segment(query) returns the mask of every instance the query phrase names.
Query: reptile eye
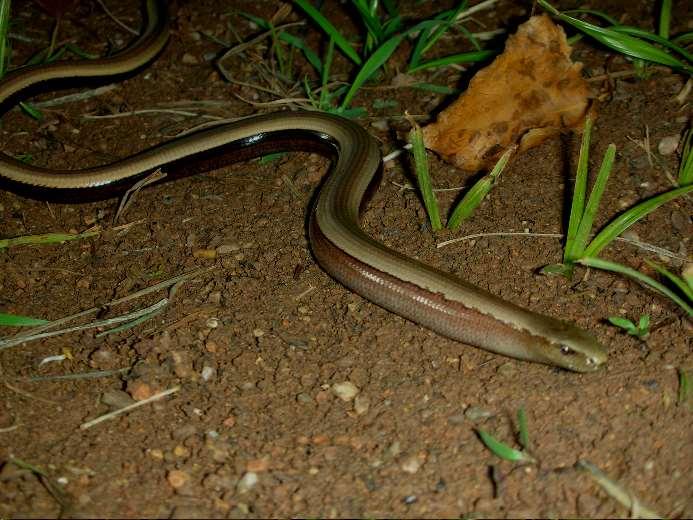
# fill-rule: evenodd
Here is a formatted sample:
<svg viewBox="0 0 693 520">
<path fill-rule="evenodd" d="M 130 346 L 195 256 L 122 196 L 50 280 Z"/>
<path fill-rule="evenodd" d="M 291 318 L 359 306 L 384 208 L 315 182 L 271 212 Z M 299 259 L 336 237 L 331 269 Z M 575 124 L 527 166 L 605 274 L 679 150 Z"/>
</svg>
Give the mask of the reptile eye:
<svg viewBox="0 0 693 520">
<path fill-rule="evenodd" d="M 560 350 L 561 354 L 566 355 L 575 355 L 576 353 L 576 351 L 566 345 L 561 345 Z"/>
</svg>

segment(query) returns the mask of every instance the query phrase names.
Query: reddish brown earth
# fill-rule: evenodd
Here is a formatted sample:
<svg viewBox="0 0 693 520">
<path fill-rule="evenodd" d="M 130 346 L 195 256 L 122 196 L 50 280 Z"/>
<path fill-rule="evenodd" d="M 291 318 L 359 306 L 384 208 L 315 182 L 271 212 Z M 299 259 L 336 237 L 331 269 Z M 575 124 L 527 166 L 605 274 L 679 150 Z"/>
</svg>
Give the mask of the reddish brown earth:
<svg viewBox="0 0 693 520">
<path fill-rule="evenodd" d="M 317 156 L 296 153 L 266 164 L 252 162 L 142 190 L 114 228 L 115 198 L 96 203 L 55 204 L 0 191 L 0 238 L 51 232 L 83 231 L 99 225 L 104 232 L 93 238 L 40 247 L 14 247 L 0 253 L 0 310 L 53 320 L 119 298 L 195 268 L 213 267 L 180 286 L 166 311 L 133 329 L 101 337 L 89 329 L 0 351 L 0 513 L 2 517 L 56 517 L 62 507 L 48 491 L 52 482 L 68 516 L 365 517 L 551 516 L 620 517 L 630 514 L 574 465 L 588 459 L 663 516 L 693 517 L 693 414 L 677 403 L 678 369 L 691 364 L 691 324 L 673 303 L 619 276 L 580 269 L 572 282 L 538 275 L 537 268 L 560 260 L 561 243 L 555 238 L 486 237 L 436 249 L 437 241 L 475 233 L 521 231 L 562 233 L 566 193 L 576 162 L 579 138 L 569 135 L 551 140 L 516 159 L 487 200 L 458 234 L 431 234 L 417 193 L 398 187 L 412 180 L 407 160 L 389 163 L 381 186 L 364 215 L 365 230 L 389 246 L 455 274 L 521 306 L 576 322 L 594 333 L 609 349 L 609 365 L 597 373 L 582 375 L 509 359 L 450 341 L 375 306 L 336 283 L 314 263 L 306 237 L 307 204 L 329 164 Z M 150 66 L 101 96 L 48 108 L 41 123 L 14 109 L 4 116 L 0 132 L 4 153 L 31 155 L 34 164 L 71 169 L 111 161 L 170 138 L 206 120 L 163 112 L 88 121 L 83 116 L 160 108 L 162 103 L 184 101 L 182 110 L 203 112 L 190 101 L 221 101 L 211 113 L 232 117 L 257 110 L 233 96 L 270 102 L 270 95 L 223 81 L 210 60 L 223 49 L 202 32 L 233 42 L 229 23 L 245 38 L 254 32 L 235 9 L 269 18 L 277 5 L 273 2 L 172 2 L 173 34 L 166 51 Z M 608 93 L 598 80 L 591 84 L 605 95 L 593 137 L 593 170 L 610 141 L 618 146 L 617 162 L 597 220 L 600 226 L 628 205 L 672 187 L 664 171 L 675 172 L 677 155 L 658 156 L 656 143 L 683 130 L 690 105 L 674 101 L 686 78 L 656 69 L 648 80 L 629 77 L 614 80 Z M 450 99 L 410 88 L 367 90 L 355 103 L 369 107 L 371 117 L 361 121 L 390 152 L 408 128 L 401 113 L 430 114 Z M 133 39 L 94 3 L 84 2 L 64 16 L 59 37 L 100 55 Z M 632 228 L 631 235 L 685 257 L 690 247 L 692 205 L 681 199 L 662 207 Z M 52 21 L 29 2 L 14 2 L 12 31 L 31 40 L 13 42 L 15 66 L 46 46 Z M 527 467 L 501 461 L 483 446 L 476 434 L 478 427 L 517 447 L 515 412 L 522 406 L 527 412 L 532 451 L 540 464 Z M 623 59 L 581 42 L 573 54 L 592 76 L 631 68 Z M 83 431 L 79 425 L 129 400 L 178 386 L 172 396 Z M 652 28 L 654 7 L 650 2 L 595 2 L 626 22 Z M 649 257 L 679 272 L 683 263 L 616 243 L 603 256 L 644 270 Z M 255 48 L 226 64 L 239 81 L 258 83 L 256 61 L 269 60 L 265 49 Z M 516 3 L 501 2 L 495 12 L 478 16 L 486 28 L 514 27 L 528 12 Z M 608 316 L 636 318 L 644 313 L 652 317 L 651 335 L 642 342 L 605 323 Z M 459 170 L 434 159 L 431 167 L 438 187 L 469 185 Z M 93 379 L 28 381 L 33 378 L 122 368 L 130 371 Z M 139 3 L 134 1 L 110 2 L 115 15 L 135 27 L 139 21 Z M 102 319 L 155 303 L 168 293 L 160 291 L 110 310 Z M 421 79 L 453 86 L 464 85 L 465 76 L 449 69 Z M 334 394 L 334 385 L 346 382 L 358 387 L 358 400 L 344 401 Z M 656 154 L 653 166 L 636 142 L 647 128 Z M 45 479 L 7 462 L 14 456 L 44 470 Z M 677 11 L 675 30 L 691 29 L 690 12 Z M 68 352 L 69 359 L 39 365 L 42 359 Z M 319 33 L 301 28 L 311 44 L 319 45 Z M 439 193 L 446 210 L 458 192 Z M 376 99 L 395 102 L 391 108 L 372 108 Z M 216 258 L 200 258 L 201 250 L 218 250 Z M 308 70 L 297 57 L 297 78 Z M 442 54 L 455 48 L 455 41 L 445 41 Z M 390 86 L 393 69 L 379 83 Z"/>
</svg>

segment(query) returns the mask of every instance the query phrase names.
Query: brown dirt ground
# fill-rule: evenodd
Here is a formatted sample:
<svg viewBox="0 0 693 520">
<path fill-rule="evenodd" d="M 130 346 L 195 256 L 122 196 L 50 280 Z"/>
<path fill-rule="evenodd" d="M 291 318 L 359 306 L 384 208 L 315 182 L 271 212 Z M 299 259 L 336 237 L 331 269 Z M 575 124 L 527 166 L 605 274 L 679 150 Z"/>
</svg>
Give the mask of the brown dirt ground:
<svg viewBox="0 0 693 520">
<path fill-rule="evenodd" d="M 502 297 L 537 311 L 571 320 L 595 333 L 610 348 L 607 368 L 585 376 L 501 357 L 445 339 L 379 308 L 336 283 L 314 263 L 306 238 L 307 203 L 329 164 L 315 155 L 293 154 L 267 164 L 252 162 L 142 190 L 116 229 L 111 225 L 118 200 L 57 205 L 0 192 L 1 237 L 83 230 L 99 225 L 105 232 L 94 238 L 41 247 L 14 247 L 0 254 L 0 309 L 53 320 L 131 293 L 197 267 L 214 267 L 181 285 L 166 312 L 128 331 L 102 336 L 89 329 L 0 351 L 0 464 L 13 456 L 41 467 L 67 503 L 66 516 L 373 517 L 543 516 L 618 517 L 629 514 L 574 465 L 580 459 L 589 459 L 663 516 L 693 517 L 693 414 L 676 403 L 677 369 L 691 363 L 691 325 L 671 302 L 615 275 L 581 270 L 572 282 L 537 275 L 537 268 L 560 260 L 560 242 L 544 238 L 480 238 L 437 249 L 434 244 L 453 235 L 432 236 L 416 193 L 397 186 L 411 181 L 408 162 L 399 160 L 386 168 L 383 183 L 363 217 L 366 230 L 389 246 L 458 275 Z M 153 64 L 103 95 L 46 109 L 44 122 L 36 122 L 15 109 L 4 115 L 1 131 L 3 152 L 32 155 L 35 164 L 72 168 L 109 161 L 160 142 L 204 120 L 161 113 L 87 121 L 84 114 L 110 114 L 153 108 L 164 102 L 204 100 L 224 101 L 216 113 L 243 116 L 255 110 L 233 96 L 268 102 L 270 96 L 222 81 L 210 60 L 222 49 L 201 32 L 231 41 L 230 24 L 245 37 L 253 31 L 234 9 L 271 17 L 275 1 L 173 2 L 174 32 L 166 51 Z M 626 78 L 615 81 L 600 111 L 593 141 L 593 169 L 610 141 L 618 146 L 618 160 L 599 215 L 600 226 L 627 205 L 671 187 L 664 170 L 675 171 L 677 156 L 656 156 L 654 167 L 636 142 L 648 127 L 652 145 L 683 130 L 688 112 L 672 99 L 685 83 L 683 77 L 656 70 L 650 79 Z M 458 235 L 502 231 L 562 232 L 567 184 L 575 167 L 578 138 L 564 135 L 516 159 L 488 199 Z M 400 145 L 395 136 L 407 131 L 401 113 L 427 114 L 448 102 L 443 96 L 405 89 L 366 91 L 357 102 L 372 107 L 375 99 L 395 101 L 393 108 L 372 109 L 366 124 L 388 152 Z M 0 472 L 0 517 L 55 517 L 61 511 L 44 480 L 7 462 Z M 124 45 L 133 38 L 88 1 L 65 16 L 60 35 L 97 54 Z M 691 235 L 691 202 L 676 200 L 635 225 L 632 235 L 686 257 Z M 526 409 L 536 466 L 520 466 L 497 459 L 480 443 L 475 430 L 481 427 L 513 445 L 518 407 Z M 32 39 L 14 42 L 13 64 L 21 63 L 47 43 L 52 21 L 29 2 L 14 2 L 14 31 Z M 180 385 L 175 395 L 84 431 L 78 425 L 112 409 L 102 401 L 117 402 Z M 581 42 L 574 52 L 591 76 L 631 67 L 623 60 Z M 632 24 L 652 27 L 654 7 L 651 2 L 594 2 Z M 637 317 L 644 312 L 652 317 L 651 336 L 641 342 L 604 323 L 609 315 Z M 487 28 L 513 26 L 527 11 L 524 5 L 502 1 L 495 13 L 480 15 Z M 230 64 L 237 79 L 256 83 L 256 62 L 268 56 L 258 48 Z M 649 253 L 617 243 L 604 256 L 643 269 Z M 93 379 L 28 381 L 30 377 L 78 373 L 131 367 L 129 373 Z M 432 160 L 437 186 L 454 188 L 467 182 L 454 167 Z M 140 6 L 135 0 L 110 3 L 115 14 L 136 27 Z M 342 401 L 331 388 L 348 380 L 360 389 L 358 404 Z M 110 310 L 106 318 L 160 300 L 162 291 Z M 463 84 L 464 76 L 447 69 L 429 80 L 453 86 Z M 691 29 L 690 11 L 676 18 L 676 30 Z M 225 254 L 206 260 L 195 253 L 221 246 Z M 69 359 L 38 365 L 43 358 L 66 352 Z M 440 197 L 447 209 L 455 195 L 445 191 Z M 301 29 L 317 45 L 318 32 Z"/>
</svg>

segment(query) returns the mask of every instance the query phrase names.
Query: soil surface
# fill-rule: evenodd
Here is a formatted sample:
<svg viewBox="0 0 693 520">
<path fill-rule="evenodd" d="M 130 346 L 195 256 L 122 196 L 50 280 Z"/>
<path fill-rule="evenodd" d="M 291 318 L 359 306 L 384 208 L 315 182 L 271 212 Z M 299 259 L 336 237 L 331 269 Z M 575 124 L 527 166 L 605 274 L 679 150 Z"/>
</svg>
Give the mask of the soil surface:
<svg viewBox="0 0 693 520">
<path fill-rule="evenodd" d="M 386 165 L 381 186 L 363 215 L 364 229 L 388 246 L 456 275 L 521 306 L 577 323 L 597 336 L 610 352 L 607 367 L 593 374 L 579 374 L 507 358 L 451 341 L 375 306 L 331 279 L 312 258 L 305 225 L 309 204 L 330 163 L 317 155 L 293 152 L 271 161 L 253 161 L 143 189 L 114 224 L 119 199 L 57 204 L 0 191 L 0 238 L 55 232 L 101 231 L 95 236 L 54 245 L 13 247 L 0 252 L 0 310 L 53 320 L 98 306 L 82 323 L 118 316 L 171 298 L 163 311 L 134 327 L 110 334 L 94 328 L 22 344 L 0 351 L 0 517 L 88 516 L 145 517 L 621 517 L 631 514 L 575 465 L 589 460 L 662 516 L 693 517 L 693 411 L 677 402 L 678 370 L 691 365 L 691 324 L 672 302 L 618 275 L 580 268 L 572 281 L 539 275 L 538 268 L 561 260 L 561 241 L 555 237 L 483 236 L 436 249 L 436 243 L 464 235 L 505 232 L 563 233 L 580 136 L 565 134 L 515 159 L 489 197 L 459 232 L 432 234 L 412 181 L 411 165 L 404 155 Z M 279 108 L 261 103 L 304 95 L 286 82 L 278 95 L 259 90 L 273 64 L 268 39 L 223 62 L 237 84 L 224 80 L 214 62 L 225 50 L 221 43 L 259 34 L 240 10 L 270 19 L 278 6 L 274 1 L 172 1 L 173 35 L 164 52 L 152 64 L 99 95 L 44 107 L 41 122 L 14 108 L 4 115 L 0 132 L 3 151 L 52 168 L 75 169 L 120 159 L 219 117 L 231 118 Z M 593 136 L 591 168 L 595 172 L 609 143 L 618 145 L 617 160 L 596 222 L 600 227 L 633 203 L 671 188 L 679 156 L 658 154 L 657 143 L 684 130 L 690 105 L 675 100 L 686 78 L 655 67 L 646 79 L 634 77 L 630 63 L 582 40 L 574 51 L 601 102 Z M 369 112 L 360 122 L 381 141 L 384 154 L 400 147 L 409 126 L 401 115 L 407 110 L 427 122 L 454 97 L 393 85 L 409 51 L 403 48 L 381 79 L 355 100 Z M 679 273 L 690 248 L 692 204 L 679 199 L 655 211 L 632 228 L 627 236 L 674 252 L 672 259 L 618 241 L 602 255 L 652 274 L 644 259 L 652 259 Z M 135 37 L 111 20 L 96 2 L 82 2 L 63 16 L 58 37 L 98 56 L 124 47 Z M 13 2 L 13 67 L 47 46 L 54 21 L 31 2 Z M 503 462 L 482 445 L 477 432 L 481 429 L 518 448 L 516 412 L 525 409 L 535 465 Z M 480 12 L 472 30 L 510 29 L 525 20 L 531 5 L 502 1 L 494 11 Z M 653 2 L 592 2 L 627 23 L 648 28 L 656 26 Z M 637 319 L 642 313 L 652 317 L 649 338 L 637 340 L 605 322 L 610 315 Z M 438 188 L 468 187 L 473 178 L 432 157 L 432 171 Z M 119 407 L 169 389 L 175 393 L 85 430 L 80 425 Z M 450 68 L 417 76 L 421 80 L 463 89 L 470 73 Z M 108 308 L 104 304 L 197 269 L 187 281 Z M 141 19 L 139 2 L 107 2 L 117 18 L 136 28 Z M 329 1 L 326 10 L 344 31 L 356 34 L 357 25 Z M 325 44 L 316 28 L 298 26 L 295 32 L 320 51 Z M 447 3 L 407 2 L 408 14 L 422 17 Z M 691 29 L 690 12 L 678 1 L 674 32 Z M 461 35 L 441 41 L 440 55 L 468 48 Z M 311 69 L 297 54 L 291 67 L 298 81 Z M 438 192 L 445 212 L 459 196 L 460 190 Z M 85 90 L 74 88 L 31 98 L 36 103 Z M 334 71 L 348 78 L 348 62 L 337 56 Z M 36 466 L 43 475 L 9 462 L 14 458 Z M 640 143 L 647 133 L 653 154 L 649 159 Z M 606 71 L 627 73 L 609 82 L 601 79 Z M 98 377 L 56 378 L 97 372 Z"/>
</svg>

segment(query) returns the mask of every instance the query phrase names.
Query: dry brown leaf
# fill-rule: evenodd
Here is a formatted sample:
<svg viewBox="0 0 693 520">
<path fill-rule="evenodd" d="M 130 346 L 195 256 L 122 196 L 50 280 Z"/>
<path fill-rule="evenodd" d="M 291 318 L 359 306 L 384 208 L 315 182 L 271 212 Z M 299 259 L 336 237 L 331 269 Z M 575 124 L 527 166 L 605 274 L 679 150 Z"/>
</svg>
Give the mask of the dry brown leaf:
<svg viewBox="0 0 693 520">
<path fill-rule="evenodd" d="M 471 171 L 477 171 L 490 168 L 511 145 L 519 144 L 520 151 L 533 147 L 563 130 L 581 128 L 589 107 L 587 83 L 581 75 L 582 64 L 570 61 L 570 47 L 567 43 L 564 31 L 553 23 L 547 15 L 533 17 L 519 27 L 517 33 L 508 38 L 504 52 L 487 67 L 478 72 L 471 81 L 467 90 L 448 108 L 440 114 L 437 121 L 423 129 L 426 146 L 460 168 Z"/>
</svg>

